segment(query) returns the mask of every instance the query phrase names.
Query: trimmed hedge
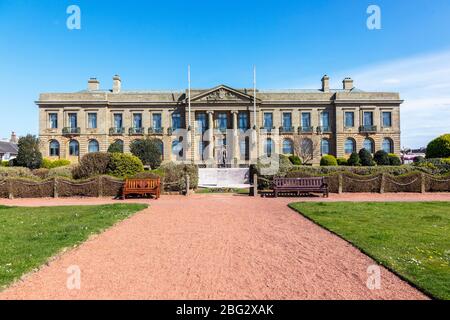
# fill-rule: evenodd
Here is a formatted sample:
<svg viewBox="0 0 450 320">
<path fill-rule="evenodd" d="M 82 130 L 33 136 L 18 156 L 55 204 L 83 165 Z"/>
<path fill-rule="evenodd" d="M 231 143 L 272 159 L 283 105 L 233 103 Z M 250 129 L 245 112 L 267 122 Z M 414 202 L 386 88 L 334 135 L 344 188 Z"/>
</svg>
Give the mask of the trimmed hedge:
<svg viewBox="0 0 450 320">
<path fill-rule="evenodd" d="M 51 169 L 54 168 L 66 166 L 70 165 L 71 163 L 69 160 L 65 159 L 61 159 L 53 160 L 46 158 L 44 158 L 41 164 L 41 168 Z"/>
<path fill-rule="evenodd" d="M 321 166 L 336 166 L 338 165 L 337 161 L 335 157 L 331 155 L 326 155 L 321 158 L 320 163 Z"/>
</svg>

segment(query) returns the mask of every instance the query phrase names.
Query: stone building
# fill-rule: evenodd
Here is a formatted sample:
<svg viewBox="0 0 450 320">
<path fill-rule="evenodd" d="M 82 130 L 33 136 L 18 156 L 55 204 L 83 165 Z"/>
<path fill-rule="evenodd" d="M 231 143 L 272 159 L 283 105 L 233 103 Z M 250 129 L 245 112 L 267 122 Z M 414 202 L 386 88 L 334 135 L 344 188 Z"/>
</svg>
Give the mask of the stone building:
<svg viewBox="0 0 450 320">
<path fill-rule="evenodd" d="M 256 90 L 256 97 L 253 89 L 237 89 L 222 85 L 209 89 L 194 89 L 190 91 L 134 91 L 122 90 L 120 76 L 114 76 L 112 90 L 101 90 L 98 79 L 90 78 L 87 90 L 70 93 L 42 93 L 36 103 L 39 107 L 39 118 L 42 152 L 45 157 L 66 158 L 75 162 L 87 152 L 106 151 L 114 141 L 123 146 L 123 151 L 128 153 L 131 141 L 148 137 L 158 140 L 165 161 L 181 160 L 209 166 L 224 165 L 246 166 L 265 154 L 299 154 L 310 164 L 318 164 L 322 155 L 331 154 L 337 157 L 347 157 L 353 152 L 365 148 L 373 153 L 382 150 L 400 155 L 400 106 L 402 102 L 398 93 L 382 92 L 365 92 L 354 87 L 352 79 L 345 78 L 341 89 L 330 89 L 328 76 L 323 76 L 321 89 L 291 90 Z"/>
</svg>

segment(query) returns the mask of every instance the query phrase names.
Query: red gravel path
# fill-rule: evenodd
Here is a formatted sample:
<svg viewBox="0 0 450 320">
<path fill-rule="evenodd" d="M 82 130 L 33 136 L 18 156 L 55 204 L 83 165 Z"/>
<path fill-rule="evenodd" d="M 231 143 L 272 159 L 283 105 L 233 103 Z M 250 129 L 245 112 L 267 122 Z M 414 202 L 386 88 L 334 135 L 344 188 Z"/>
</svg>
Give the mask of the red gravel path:
<svg viewBox="0 0 450 320">
<path fill-rule="evenodd" d="M 227 195 L 195 195 L 190 197 L 164 196 L 158 201 L 150 201 L 151 207 L 88 241 L 77 248 L 65 253 L 0 294 L 0 299 L 422 299 L 426 297 L 393 274 L 385 269 L 381 270 L 381 290 L 369 290 L 366 286 L 368 267 L 375 262 L 338 237 L 322 229 L 288 208 L 286 204 L 300 199 L 266 199 Z M 16 200 L 1 200 L 0 204 L 33 206 L 41 205 L 94 204 L 113 202 L 108 199 L 20 199 Z M 403 195 L 334 195 L 327 201 L 348 200 L 407 200 Z M 81 290 L 69 290 L 66 286 L 68 266 L 77 265 L 81 270 Z M 428 195 L 409 195 L 411 200 L 450 200 L 450 194 Z"/>
</svg>

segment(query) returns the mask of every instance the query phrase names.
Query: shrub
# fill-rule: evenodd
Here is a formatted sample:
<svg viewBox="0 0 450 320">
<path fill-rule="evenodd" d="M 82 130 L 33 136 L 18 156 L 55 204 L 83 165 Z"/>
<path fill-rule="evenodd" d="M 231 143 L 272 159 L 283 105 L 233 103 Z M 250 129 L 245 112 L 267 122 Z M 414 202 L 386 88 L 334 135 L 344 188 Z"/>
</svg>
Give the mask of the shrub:
<svg viewBox="0 0 450 320">
<path fill-rule="evenodd" d="M 32 174 L 37 177 L 41 179 L 46 179 L 48 177 L 49 169 L 45 168 L 40 168 L 32 171 Z"/>
<path fill-rule="evenodd" d="M 294 165 L 302 165 L 302 161 L 301 161 L 300 157 L 299 157 L 295 155 L 293 155 L 289 156 L 289 158 L 290 162 Z"/>
<path fill-rule="evenodd" d="M 337 161 L 335 157 L 331 155 L 326 155 L 322 157 L 320 163 L 321 166 L 337 166 Z"/>
<path fill-rule="evenodd" d="M 414 158 L 413 161 L 416 165 L 417 164 L 421 163 L 425 161 L 425 158 L 422 156 L 418 156 Z"/>
<path fill-rule="evenodd" d="M 348 164 L 348 160 L 345 158 L 340 157 L 340 158 L 335 159 L 337 160 L 337 164 L 340 166 L 347 166 Z"/>
<path fill-rule="evenodd" d="M 108 166 L 110 162 L 111 155 L 108 153 L 96 152 L 94 153 L 89 153 L 83 156 L 81 160 L 79 165 L 73 168 L 72 174 L 75 179 L 81 179 L 90 177 L 98 175 L 106 174 L 108 170 Z"/>
<path fill-rule="evenodd" d="M 138 179 L 155 179 L 160 178 L 163 176 L 152 171 L 145 171 L 143 172 L 137 173 L 137 174 L 133 176 L 133 178 Z"/>
<path fill-rule="evenodd" d="M 0 167 L 0 180 L 7 178 L 23 177 L 24 178 L 34 178 L 34 177 L 30 169 L 23 167 Z"/>
<path fill-rule="evenodd" d="M 114 141 L 109 147 L 107 151 L 109 153 L 122 153 L 124 152 L 123 148 L 123 144 L 118 141 Z"/>
<path fill-rule="evenodd" d="M 61 167 L 58 167 L 50 169 L 47 176 L 48 178 L 63 177 L 72 179 L 73 177 L 72 172 L 75 166 L 65 166 Z"/>
<path fill-rule="evenodd" d="M 39 149 L 39 139 L 35 136 L 30 134 L 20 138 L 18 144 L 18 154 L 15 160 L 16 166 L 26 167 L 30 169 L 37 169 L 41 167 L 42 159 L 42 155 Z"/>
<path fill-rule="evenodd" d="M 157 168 L 161 165 L 162 157 L 159 142 L 155 139 L 146 139 L 144 140 L 136 140 L 130 144 L 130 149 L 131 153 L 136 156 L 141 160 L 144 165 L 148 165 L 152 168 Z"/>
<path fill-rule="evenodd" d="M 445 158 L 450 157 L 450 134 L 445 134 L 433 140 L 428 144 L 426 152 L 426 158 Z"/>
<path fill-rule="evenodd" d="M 401 161 L 399 157 L 397 155 L 393 154 L 390 153 L 389 155 L 388 153 L 389 165 L 393 166 L 397 166 L 401 165 Z"/>
<path fill-rule="evenodd" d="M 387 165 L 390 165 L 390 159 L 388 153 L 383 150 L 379 150 L 374 154 L 374 158 L 373 158 L 377 165 L 383 166 Z"/>
<path fill-rule="evenodd" d="M 359 166 L 361 165 L 361 161 L 358 153 L 354 152 L 350 155 L 350 156 L 348 160 L 347 159 L 347 164 L 350 166 Z"/>
<path fill-rule="evenodd" d="M 137 157 L 129 154 L 117 153 L 111 153 L 110 156 L 110 161 L 107 166 L 107 173 L 120 178 L 125 178 L 135 176 L 136 174 L 145 171 L 141 160 Z"/>
<path fill-rule="evenodd" d="M 164 190 L 169 191 L 184 191 L 186 184 L 186 175 L 189 175 L 190 179 L 190 187 L 194 189 L 198 186 L 198 168 L 196 165 L 168 163 L 161 166 L 161 170 L 164 172 L 163 179 Z"/>
<path fill-rule="evenodd" d="M 359 151 L 359 154 L 358 154 L 361 161 L 361 165 L 364 166 L 374 166 L 375 162 L 374 164 L 373 158 L 370 152 L 364 148 Z"/>
<path fill-rule="evenodd" d="M 41 168 L 51 169 L 54 168 L 66 166 L 70 165 L 71 163 L 69 160 L 65 159 L 61 159 L 53 160 L 53 161 L 50 159 L 44 158 L 41 165 Z"/>
<path fill-rule="evenodd" d="M 0 161 L 0 167 L 9 167 L 9 161 Z"/>
</svg>

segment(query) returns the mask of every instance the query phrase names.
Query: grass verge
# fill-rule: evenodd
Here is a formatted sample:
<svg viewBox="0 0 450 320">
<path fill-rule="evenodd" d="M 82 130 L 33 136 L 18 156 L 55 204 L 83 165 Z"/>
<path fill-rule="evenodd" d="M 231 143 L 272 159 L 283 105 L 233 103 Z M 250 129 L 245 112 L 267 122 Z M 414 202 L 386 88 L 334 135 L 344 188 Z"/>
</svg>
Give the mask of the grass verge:
<svg viewBox="0 0 450 320">
<path fill-rule="evenodd" d="M 373 203 L 332 202 L 322 203 L 291 203 L 289 206 L 323 227 L 335 233 L 348 241 L 370 256 L 379 263 L 392 270 L 405 279 L 433 297 L 441 299 L 450 299 L 450 202 L 395 202 Z"/>
<path fill-rule="evenodd" d="M 31 271 L 45 263 L 53 256 L 59 253 L 62 249 L 80 244 L 90 236 L 98 233 L 133 214 L 146 208 L 145 204 L 114 204 L 112 205 L 88 206 L 35 207 L 12 207 L 0 206 L 0 289 L 18 279 L 24 274 Z"/>
</svg>

